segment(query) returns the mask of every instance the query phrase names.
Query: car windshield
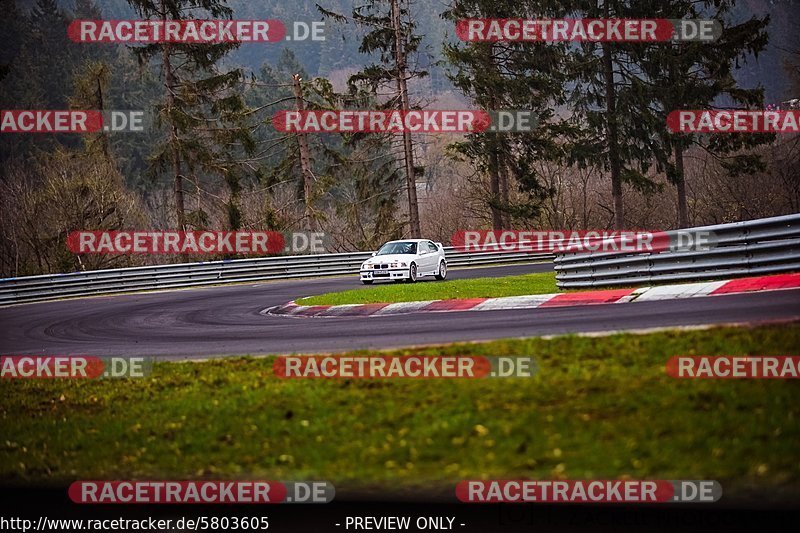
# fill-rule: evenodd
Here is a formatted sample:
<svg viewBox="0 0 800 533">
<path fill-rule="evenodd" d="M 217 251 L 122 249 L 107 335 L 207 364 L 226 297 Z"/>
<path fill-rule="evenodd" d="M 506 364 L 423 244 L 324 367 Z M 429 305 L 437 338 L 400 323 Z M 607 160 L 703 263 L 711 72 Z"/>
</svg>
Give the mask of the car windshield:
<svg viewBox="0 0 800 533">
<path fill-rule="evenodd" d="M 390 242 L 382 246 L 376 255 L 401 254 L 416 254 L 416 242 Z"/>
</svg>

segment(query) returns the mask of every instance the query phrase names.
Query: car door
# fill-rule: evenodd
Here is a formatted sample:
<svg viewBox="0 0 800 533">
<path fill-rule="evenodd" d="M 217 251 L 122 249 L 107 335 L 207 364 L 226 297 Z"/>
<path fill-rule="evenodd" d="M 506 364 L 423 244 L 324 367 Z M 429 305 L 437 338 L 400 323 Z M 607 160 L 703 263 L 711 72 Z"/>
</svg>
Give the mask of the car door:
<svg viewBox="0 0 800 533">
<path fill-rule="evenodd" d="M 423 240 L 415 243 L 416 249 L 415 260 L 417 264 L 417 271 L 419 276 L 426 275 L 429 269 L 429 252 Z"/>
<path fill-rule="evenodd" d="M 444 255 L 437 243 L 430 241 L 429 246 L 432 251 L 432 255 L 436 258 L 433 262 L 433 267 L 434 271 L 438 271 L 439 264 L 442 259 L 444 259 Z"/>
<path fill-rule="evenodd" d="M 420 244 L 420 248 L 424 249 L 427 253 L 423 257 L 425 258 L 424 263 L 425 264 L 424 273 L 431 276 L 436 270 L 438 265 L 438 254 L 436 253 L 437 249 L 433 243 L 429 241 L 422 241 Z"/>
<path fill-rule="evenodd" d="M 438 272 L 439 264 L 443 256 L 440 252 L 439 246 L 435 243 L 429 240 L 429 246 L 432 251 L 431 254 L 433 258 L 432 262 L 433 264 L 432 268 L 434 272 Z"/>
</svg>

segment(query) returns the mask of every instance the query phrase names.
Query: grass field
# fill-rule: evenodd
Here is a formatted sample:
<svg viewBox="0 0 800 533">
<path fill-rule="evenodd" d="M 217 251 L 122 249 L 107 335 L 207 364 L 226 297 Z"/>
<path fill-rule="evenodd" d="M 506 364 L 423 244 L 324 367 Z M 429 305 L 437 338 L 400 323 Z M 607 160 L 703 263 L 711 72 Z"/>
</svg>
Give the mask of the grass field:
<svg viewBox="0 0 800 533">
<path fill-rule="evenodd" d="M 559 292 L 555 279 L 555 271 L 514 276 L 424 282 L 412 283 L 392 283 L 376 285 L 369 288 L 330 293 L 300 299 L 296 302 L 300 305 L 328 305 L 399 302 L 467 298 L 483 298 L 537 294 L 547 294 Z"/>
<path fill-rule="evenodd" d="M 234 358 L 195 363 L 157 363 L 151 377 L 137 380 L 61 381 L 7 380 L 0 382 L 0 481 L 15 484 L 61 483 L 76 479 L 190 478 L 327 479 L 343 491 L 364 487 L 447 487 L 464 478 L 605 478 L 718 479 L 727 492 L 754 486 L 761 490 L 796 489 L 800 483 L 800 391 L 796 383 L 776 380 L 675 380 L 665 375 L 664 364 L 669 356 L 683 354 L 792 354 L 800 345 L 800 323 L 788 325 L 584 337 L 508 340 L 416 350 L 423 354 L 524 355 L 537 358 L 541 370 L 535 378 L 462 380 L 283 380 L 273 377 L 273 358 Z"/>
</svg>

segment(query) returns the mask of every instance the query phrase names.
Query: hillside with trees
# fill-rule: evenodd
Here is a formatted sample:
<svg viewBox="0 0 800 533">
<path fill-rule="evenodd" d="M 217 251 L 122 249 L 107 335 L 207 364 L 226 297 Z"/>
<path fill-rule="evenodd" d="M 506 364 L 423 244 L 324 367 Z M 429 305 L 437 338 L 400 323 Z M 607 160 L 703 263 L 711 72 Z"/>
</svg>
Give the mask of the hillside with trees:
<svg viewBox="0 0 800 533">
<path fill-rule="evenodd" d="M 76 256 L 66 249 L 66 236 L 73 230 L 124 229 L 316 230 L 328 234 L 333 251 L 373 249 L 389 239 L 420 235 L 445 242 L 460 229 L 672 228 L 735 221 L 800 211 L 800 138 L 796 135 L 687 135 L 668 132 L 665 119 L 670 110 L 727 107 L 762 109 L 800 97 L 800 22 L 792 15 L 792 0 L 448 0 L 284 1 L 196 0 L 1 0 L 6 17 L 0 54 L 0 109 L 145 110 L 149 120 L 141 133 L 0 134 L 0 275 L 6 277 L 187 260 L 183 257 Z M 715 43 L 466 43 L 455 38 L 455 21 L 464 18 L 715 18 L 723 23 L 723 36 Z M 533 132 L 448 134 L 288 134 L 274 129 L 271 118 L 281 110 L 300 109 L 527 109 L 540 117 Z M 158 43 L 141 46 L 74 43 L 65 30 L 73 19 L 160 19 L 219 18 L 324 21 L 326 40 L 308 42 L 195 44 Z"/>
</svg>

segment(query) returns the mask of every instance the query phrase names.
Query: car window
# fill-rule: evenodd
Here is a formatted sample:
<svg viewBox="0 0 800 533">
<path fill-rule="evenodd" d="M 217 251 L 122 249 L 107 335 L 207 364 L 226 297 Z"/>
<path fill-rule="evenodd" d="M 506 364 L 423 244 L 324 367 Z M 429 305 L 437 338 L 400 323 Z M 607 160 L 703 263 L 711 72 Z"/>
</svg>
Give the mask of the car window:
<svg viewBox="0 0 800 533">
<path fill-rule="evenodd" d="M 403 254 L 416 254 L 416 243 L 412 242 L 390 242 L 382 246 L 376 255 Z"/>
<path fill-rule="evenodd" d="M 428 248 L 431 252 L 436 253 L 438 252 L 438 248 L 433 242 L 429 241 L 427 243 Z"/>
</svg>

